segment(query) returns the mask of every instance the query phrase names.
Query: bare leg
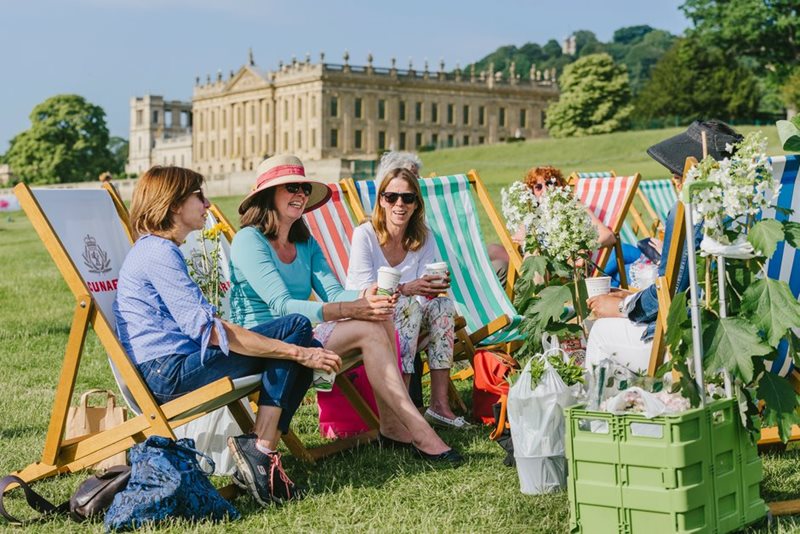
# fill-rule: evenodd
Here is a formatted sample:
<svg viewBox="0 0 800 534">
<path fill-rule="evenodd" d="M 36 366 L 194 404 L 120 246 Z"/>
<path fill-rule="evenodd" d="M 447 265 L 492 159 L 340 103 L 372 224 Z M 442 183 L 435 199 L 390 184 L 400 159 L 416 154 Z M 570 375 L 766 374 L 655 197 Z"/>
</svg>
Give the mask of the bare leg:
<svg viewBox="0 0 800 534">
<path fill-rule="evenodd" d="M 431 383 L 430 409 L 440 415 L 452 419 L 456 417 L 450 408 L 448 394 L 448 385 L 450 378 L 450 369 L 430 369 Z"/>
<path fill-rule="evenodd" d="M 401 425 L 409 432 L 413 443 L 421 450 L 430 454 L 439 454 L 450 449 L 439 437 L 413 405 L 397 367 L 397 358 L 394 340 L 388 337 L 386 327 L 380 324 L 364 321 L 351 320 L 338 323 L 325 347 L 340 354 L 346 354 L 354 349 L 360 350 L 364 357 L 364 363 L 368 378 L 375 394 L 380 414 L 381 428 L 389 431 Z"/>
<path fill-rule="evenodd" d="M 261 405 L 258 409 L 254 429 L 260 444 L 272 450 L 276 450 L 281 437 L 281 432 L 277 428 L 282 409 L 276 406 L 267 406 Z"/>
</svg>

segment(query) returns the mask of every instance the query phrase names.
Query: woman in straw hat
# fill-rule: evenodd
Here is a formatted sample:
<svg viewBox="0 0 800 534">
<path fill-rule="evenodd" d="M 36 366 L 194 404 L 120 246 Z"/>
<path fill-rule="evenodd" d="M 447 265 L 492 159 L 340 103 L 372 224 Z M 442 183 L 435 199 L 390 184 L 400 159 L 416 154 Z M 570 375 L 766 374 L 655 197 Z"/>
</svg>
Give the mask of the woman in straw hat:
<svg viewBox="0 0 800 534">
<path fill-rule="evenodd" d="M 177 167 L 153 167 L 142 175 L 134 192 L 131 207 L 131 223 L 138 238 L 125 259 L 120 272 L 114 310 L 119 338 L 158 402 L 167 402 L 224 377 L 235 378 L 261 373 L 259 408 L 253 434 L 228 438 L 237 463 L 236 482 L 249 488 L 256 499 L 263 505 L 301 497 L 302 493 L 284 473 L 279 455 L 274 450 L 310 385 L 312 369 L 337 370 L 342 361 L 334 352 L 320 348 L 313 338 L 309 319 L 296 314 L 253 326 L 248 330 L 220 319 L 189 274 L 179 246 L 191 231 L 203 229 L 209 203 L 202 191 L 203 177 L 194 171 Z"/>
<path fill-rule="evenodd" d="M 375 285 L 361 291 L 345 291 L 333 275 L 318 244 L 312 237 L 302 218 L 303 214 L 320 206 L 330 198 L 330 189 L 324 184 L 306 176 L 302 162 L 294 156 L 274 156 L 259 164 L 255 186 L 239 207 L 242 228 L 235 237 L 231 249 L 232 277 L 231 304 L 233 320 L 247 326 L 293 313 L 300 313 L 318 324 L 313 335 L 326 347 L 340 355 L 361 352 L 369 381 L 375 394 L 380 417 L 381 437 L 384 444 L 412 449 L 425 459 L 455 463 L 462 459 L 459 453 L 445 444 L 415 408 L 409 397 L 398 368 L 392 317 L 396 298 L 377 295 Z M 308 301 L 312 290 L 320 297 L 321 301 Z"/>
</svg>

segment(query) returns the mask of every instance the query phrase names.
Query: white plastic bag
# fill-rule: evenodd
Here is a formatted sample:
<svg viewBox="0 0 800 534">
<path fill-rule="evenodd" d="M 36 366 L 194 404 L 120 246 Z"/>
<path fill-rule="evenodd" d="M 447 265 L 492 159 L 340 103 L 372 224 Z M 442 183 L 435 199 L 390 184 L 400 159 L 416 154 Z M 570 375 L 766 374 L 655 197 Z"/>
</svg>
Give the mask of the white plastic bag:
<svg viewBox="0 0 800 534">
<path fill-rule="evenodd" d="M 565 429 L 563 410 L 577 402 L 573 390 L 567 386 L 544 355 L 544 371 L 538 385 L 533 389 L 530 371 L 531 361 L 526 364 L 519 378 L 509 391 L 508 398 L 508 412 L 517 470 L 522 493 L 529 494 L 549 493 L 561 489 L 566 486 Z"/>
</svg>

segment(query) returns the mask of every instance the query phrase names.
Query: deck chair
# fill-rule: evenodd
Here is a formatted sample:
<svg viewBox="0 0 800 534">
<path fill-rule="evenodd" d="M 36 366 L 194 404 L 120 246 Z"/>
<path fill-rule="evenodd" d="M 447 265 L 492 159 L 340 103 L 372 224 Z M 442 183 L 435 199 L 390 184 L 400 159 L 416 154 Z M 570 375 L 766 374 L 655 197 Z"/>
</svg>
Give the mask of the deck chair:
<svg viewBox="0 0 800 534">
<path fill-rule="evenodd" d="M 75 298 L 75 310 L 63 361 L 41 459 L 14 474 L 28 482 L 62 473 L 74 472 L 127 449 L 151 435 L 175 437 L 174 429 L 223 406 L 227 406 L 240 427 L 246 431 L 252 426 L 252 419 L 239 400 L 259 388 L 259 375 L 236 380 L 223 378 L 172 401 L 159 405 L 124 350 L 115 333 L 112 305 L 115 298 L 119 268 L 131 246 L 131 236 L 108 192 L 101 189 L 84 190 L 30 189 L 26 184 L 18 184 L 14 191 L 33 226 Z M 66 441 L 63 432 L 87 333 L 90 324 L 108 355 L 113 373 L 124 397 L 135 416 L 117 427 Z"/>
<path fill-rule="evenodd" d="M 615 247 L 621 287 L 627 287 L 621 243 L 620 232 L 632 203 L 641 176 L 637 172 L 634 176 L 603 178 L 579 178 L 575 184 L 575 194 L 617 237 Z M 610 254 L 610 247 L 606 247 L 595 252 L 592 257 L 592 261 L 596 264 L 599 270 L 604 269 Z"/>
<path fill-rule="evenodd" d="M 669 211 L 677 200 L 677 193 L 671 179 L 656 179 L 654 180 L 644 180 L 640 181 L 637 194 L 642 204 L 650 216 L 651 222 L 649 228 L 652 235 L 655 235 L 659 224 L 665 224 Z"/>
<path fill-rule="evenodd" d="M 482 206 L 509 257 L 507 281 L 505 290 L 509 297 L 513 299 L 513 290 L 514 284 L 520 273 L 523 259 L 519 246 L 512 241 L 511 235 L 493 203 L 486 187 L 476 170 L 470 170 L 468 174 L 469 181 L 474 190 L 475 195 Z M 362 180 L 356 181 L 348 180 L 350 200 L 351 204 L 358 220 L 363 221 L 367 215 L 372 213 L 377 193 L 374 180 Z"/>
</svg>

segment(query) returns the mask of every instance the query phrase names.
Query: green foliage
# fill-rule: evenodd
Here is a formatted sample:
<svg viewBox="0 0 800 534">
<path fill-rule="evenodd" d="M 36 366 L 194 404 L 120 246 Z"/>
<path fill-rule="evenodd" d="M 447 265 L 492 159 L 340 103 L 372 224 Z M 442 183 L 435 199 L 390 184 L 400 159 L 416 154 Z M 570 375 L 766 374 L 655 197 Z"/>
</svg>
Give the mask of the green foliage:
<svg viewBox="0 0 800 534">
<path fill-rule="evenodd" d="M 109 147 L 109 136 L 103 109 L 86 101 L 83 97 L 76 95 L 57 95 L 37 105 L 30 114 L 31 127 L 13 138 L 3 159 L 24 182 L 33 184 L 87 181 L 97 180 L 99 174 L 113 168 L 113 159 Z"/>
<path fill-rule="evenodd" d="M 753 356 L 762 356 L 770 353 L 772 349 L 762 343 L 755 326 L 741 317 L 728 317 L 719 319 L 704 326 L 703 339 L 705 359 L 704 366 L 709 372 L 714 373 L 720 369 L 726 369 L 746 383 L 750 382 L 753 378 Z"/>
<path fill-rule="evenodd" d="M 770 345 L 776 346 L 785 335 L 790 328 L 800 326 L 800 303 L 794 296 L 788 285 L 784 282 L 767 278 L 762 278 L 754 283 L 745 291 L 742 301 L 742 313 L 752 318 L 753 324 L 766 333 L 766 338 Z"/>
<path fill-rule="evenodd" d="M 567 386 L 571 386 L 578 383 L 584 383 L 584 379 L 585 369 L 580 365 L 576 364 L 575 359 L 570 357 L 566 362 L 560 353 L 548 355 L 547 359 L 554 369 L 560 376 Z M 545 369 L 544 358 L 538 357 L 532 357 L 530 370 L 533 389 L 538 386 Z"/>
<path fill-rule="evenodd" d="M 780 89 L 782 99 L 787 107 L 793 108 L 796 110 L 800 110 L 800 67 L 795 67 L 787 77 Z"/>
<path fill-rule="evenodd" d="M 747 239 L 753 246 L 757 254 L 766 258 L 770 258 L 774 253 L 778 243 L 784 239 L 784 233 L 782 224 L 774 219 L 764 219 L 753 225 L 748 234 Z"/>
<path fill-rule="evenodd" d="M 117 136 L 112 136 L 109 141 L 108 146 L 112 156 L 112 160 L 111 167 L 107 170 L 115 175 L 120 175 L 124 174 L 125 166 L 127 163 L 129 152 L 129 144 L 128 140 Z"/>
<path fill-rule="evenodd" d="M 781 84 L 789 77 L 793 69 L 800 61 L 800 42 L 797 38 L 800 33 L 800 15 L 796 1 L 735 0 L 686 0 L 681 8 L 695 26 L 687 33 L 702 49 L 718 48 L 727 52 L 729 56 L 748 63 L 758 74 L 771 77 Z"/>
<path fill-rule="evenodd" d="M 794 248 L 800 248 L 800 223 L 789 221 L 783 221 L 783 227 L 785 238 L 788 244 Z"/>
<path fill-rule="evenodd" d="M 797 412 L 798 397 L 791 384 L 786 380 L 770 372 L 765 372 L 761 377 L 758 384 L 757 395 L 760 400 L 764 401 L 764 411 L 762 416 L 765 423 L 770 426 L 778 426 L 780 438 L 785 442 L 790 438 L 792 425 L 800 423 L 800 417 Z"/>
<path fill-rule="evenodd" d="M 616 65 L 608 54 L 595 54 L 581 58 L 566 68 L 560 80 L 561 95 L 558 101 L 548 107 L 546 126 L 553 137 L 581 136 L 613 132 L 622 129 L 626 124 L 632 110 L 627 72 L 623 66 Z"/>
<path fill-rule="evenodd" d="M 796 115 L 792 120 L 779 120 L 776 124 L 779 136 L 782 144 L 782 148 L 787 151 L 800 152 L 800 115 Z"/>
<path fill-rule="evenodd" d="M 738 64 L 736 58 L 718 48 L 698 46 L 697 42 L 687 39 L 680 39 L 660 59 L 652 69 L 650 78 L 636 99 L 636 116 L 645 119 L 675 116 L 687 118 L 716 117 L 729 120 L 750 117 L 757 111 L 761 92 L 758 80 L 751 70 Z"/>
</svg>

